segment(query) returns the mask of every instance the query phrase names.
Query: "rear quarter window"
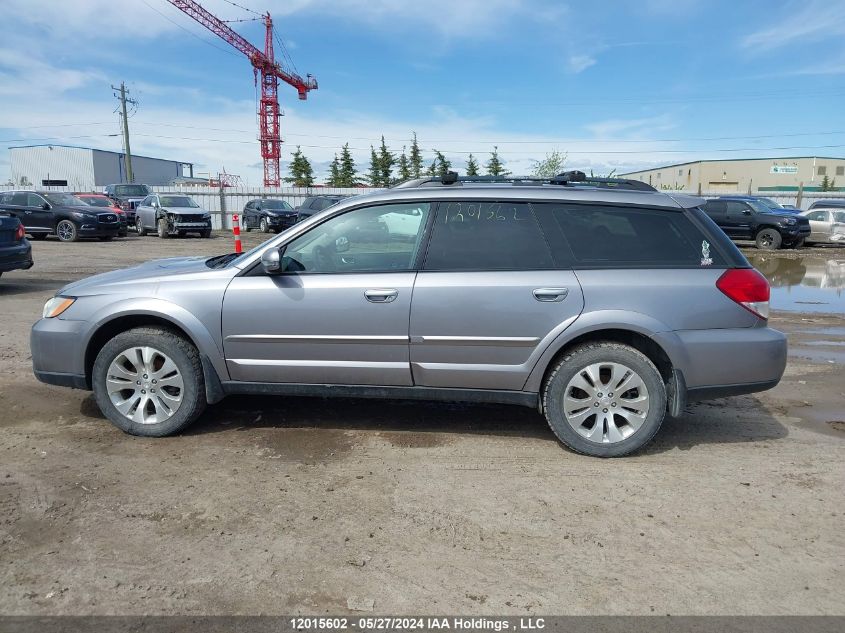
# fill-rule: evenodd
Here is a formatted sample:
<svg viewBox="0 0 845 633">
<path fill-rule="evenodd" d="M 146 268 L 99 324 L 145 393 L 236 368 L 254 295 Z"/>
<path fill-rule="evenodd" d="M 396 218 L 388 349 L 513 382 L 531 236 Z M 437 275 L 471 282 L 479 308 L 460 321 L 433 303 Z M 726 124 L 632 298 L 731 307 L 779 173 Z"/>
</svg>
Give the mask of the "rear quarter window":
<svg viewBox="0 0 845 633">
<path fill-rule="evenodd" d="M 560 264 L 568 260 L 574 268 L 600 268 L 677 267 L 690 268 L 727 266 L 727 260 L 721 248 L 714 245 L 715 240 L 687 216 L 683 210 L 624 207 L 607 205 L 547 204 L 534 204 L 543 219 L 544 226 L 548 228 L 556 259 Z"/>
</svg>

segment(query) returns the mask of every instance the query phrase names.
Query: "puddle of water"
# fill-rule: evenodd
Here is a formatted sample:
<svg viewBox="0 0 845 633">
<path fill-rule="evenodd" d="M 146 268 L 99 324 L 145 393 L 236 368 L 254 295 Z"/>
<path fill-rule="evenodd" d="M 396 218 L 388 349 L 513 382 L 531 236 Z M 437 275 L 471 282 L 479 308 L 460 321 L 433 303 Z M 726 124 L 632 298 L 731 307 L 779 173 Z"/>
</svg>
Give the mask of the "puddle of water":
<svg viewBox="0 0 845 633">
<path fill-rule="evenodd" d="M 752 253 L 747 255 L 750 263 L 767 278 L 771 286 L 771 309 L 776 310 L 827 313 L 838 313 L 845 312 L 845 251 L 840 259 L 826 259 L 822 257 L 811 257 L 786 258 L 764 253 Z"/>
</svg>

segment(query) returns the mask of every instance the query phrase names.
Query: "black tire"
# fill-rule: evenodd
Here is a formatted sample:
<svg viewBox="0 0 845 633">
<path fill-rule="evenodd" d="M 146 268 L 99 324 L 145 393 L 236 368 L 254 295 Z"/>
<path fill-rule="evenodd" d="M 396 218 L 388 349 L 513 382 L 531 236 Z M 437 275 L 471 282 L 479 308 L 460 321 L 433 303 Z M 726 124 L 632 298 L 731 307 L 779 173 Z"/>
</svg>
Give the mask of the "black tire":
<svg viewBox="0 0 845 633">
<path fill-rule="evenodd" d="M 641 352 L 629 346 L 611 342 L 597 342 L 579 346 L 569 351 L 550 371 L 542 392 L 543 409 L 549 426 L 560 441 L 575 452 L 598 457 L 618 457 L 630 454 L 649 443 L 660 428 L 666 413 L 667 396 L 664 381 L 654 364 Z M 649 407 L 645 418 L 639 427 L 632 434 L 617 442 L 595 442 L 584 437 L 575 430 L 566 419 L 563 407 L 564 396 L 570 380 L 590 365 L 604 362 L 619 363 L 639 374 L 648 393 Z M 597 416 L 592 424 L 600 423 Z M 622 394 L 617 394 L 617 399 L 621 399 Z"/>
<path fill-rule="evenodd" d="M 144 227 L 140 216 L 137 216 L 135 225 L 137 234 L 141 237 L 147 236 L 147 231 Z"/>
<path fill-rule="evenodd" d="M 267 221 L 266 217 L 262 217 L 259 224 L 260 230 L 264 233 L 269 233 L 272 231 L 271 230 Z"/>
<path fill-rule="evenodd" d="M 209 229 L 200 232 L 200 237 L 204 239 L 208 239 L 211 238 L 212 231 Z"/>
<path fill-rule="evenodd" d="M 244 216 L 240 216 L 242 217 L 242 226 L 246 233 L 251 231 L 253 227 L 250 226 L 250 222 L 248 217 Z"/>
<path fill-rule="evenodd" d="M 782 236 L 777 230 L 770 228 L 765 228 L 758 232 L 755 237 L 755 242 L 758 249 L 765 250 L 777 250 L 781 247 L 782 241 Z"/>
<path fill-rule="evenodd" d="M 99 238 L 97 238 L 101 241 L 106 242 L 112 241 L 114 236 L 99 236 Z"/>
<path fill-rule="evenodd" d="M 157 227 L 158 237 L 162 239 L 166 239 L 170 237 L 168 230 L 167 221 L 164 217 L 157 220 Z"/>
<path fill-rule="evenodd" d="M 178 433 L 198 418 L 206 406 L 204 379 L 199 353 L 191 343 L 181 336 L 163 328 L 151 327 L 140 327 L 119 334 L 105 344 L 96 357 L 92 374 L 92 387 L 97 404 L 105 416 L 116 426 L 127 433 L 140 436 L 161 437 Z M 123 351 L 136 346 L 148 346 L 165 352 L 175 364 L 183 379 L 182 402 L 172 416 L 160 423 L 146 424 L 133 421 L 121 413 L 112 402 L 106 388 L 106 380 L 110 365 Z"/>
<path fill-rule="evenodd" d="M 75 242 L 79 240 L 78 230 L 75 224 L 69 220 L 61 220 L 56 226 L 56 232 L 60 241 L 67 242 Z"/>
<path fill-rule="evenodd" d="M 35 234 L 30 234 L 30 239 L 34 240 L 35 241 L 41 241 L 46 239 L 48 235 L 47 233 L 33 233 Z"/>
</svg>

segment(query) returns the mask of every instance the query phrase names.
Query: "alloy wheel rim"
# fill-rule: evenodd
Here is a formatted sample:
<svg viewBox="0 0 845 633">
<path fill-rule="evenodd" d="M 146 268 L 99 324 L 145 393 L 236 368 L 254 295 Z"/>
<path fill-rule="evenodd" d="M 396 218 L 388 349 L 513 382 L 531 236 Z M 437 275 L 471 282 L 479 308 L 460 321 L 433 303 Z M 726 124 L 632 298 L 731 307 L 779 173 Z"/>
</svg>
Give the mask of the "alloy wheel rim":
<svg viewBox="0 0 845 633">
<path fill-rule="evenodd" d="M 647 417 L 650 405 L 650 399 L 647 387 L 641 377 L 632 369 L 620 363 L 612 362 L 598 362 L 582 368 L 569 380 L 563 396 L 564 414 L 568 423 L 579 435 L 592 442 L 603 444 L 613 444 L 629 438 L 639 430 Z"/>
<path fill-rule="evenodd" d="M 73 233 L 73 229 L 72 228 L 67 221 L 59 223 L 58 232 L 59 236 L 62 240 L 66 240 L 70 239 Z"/>
<path fill-rule="evenodd" d="M 165 421 L 174 415 L 182 404 L 184 393 L 184 381 L 176 365 L 171 358 L 156 348 L 145 346 L 136 346 L 124 350 L 115 357 L 109 366 L 106 376 L 106 389 L 112 403 L 123 416 L 139 424 L 156 424 Z"/>
<path fill-rule="evenodd" d="M 140 217 L 136 219 L 136 231 L 140 233 L 142 229 L 142 222 Z"/>
</svg>

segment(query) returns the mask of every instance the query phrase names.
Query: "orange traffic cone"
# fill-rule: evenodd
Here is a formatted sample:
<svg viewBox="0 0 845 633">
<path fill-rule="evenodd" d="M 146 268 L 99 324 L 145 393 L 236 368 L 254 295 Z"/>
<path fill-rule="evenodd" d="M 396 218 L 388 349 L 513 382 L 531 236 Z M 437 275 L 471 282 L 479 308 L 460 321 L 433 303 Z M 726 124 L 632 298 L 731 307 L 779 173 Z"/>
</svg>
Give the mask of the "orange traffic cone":
<svg viewBox="0 0 845 633">
<path fill-rule="evenodd" d="M 240 231 L 239 218 L 238 214 L 233 214 L 233 230 L 235 242 L 235 252 L 239 254 L 243 252 L 242 244 L 240 236 Z"/>
</svg>

